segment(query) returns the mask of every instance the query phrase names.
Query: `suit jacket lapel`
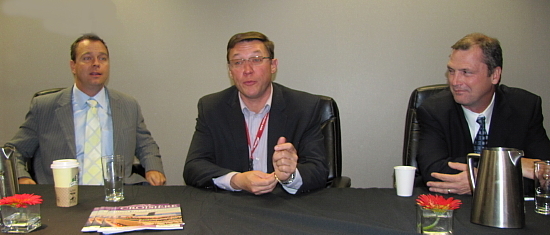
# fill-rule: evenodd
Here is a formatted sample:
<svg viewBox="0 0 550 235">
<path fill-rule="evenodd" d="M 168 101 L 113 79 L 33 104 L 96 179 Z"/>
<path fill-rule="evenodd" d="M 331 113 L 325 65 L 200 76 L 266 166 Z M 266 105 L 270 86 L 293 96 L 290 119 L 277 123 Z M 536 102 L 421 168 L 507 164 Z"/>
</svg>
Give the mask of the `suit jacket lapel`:
<svg viewBox="0 0 550 235">
<path fill-rule="evenodd" d="M 471 135 L 468 124 L 466 120 L 464 112 L 461 105 L 457 103 L 454 103 L 454 111 L 449 116 L 451 119 L 449 125 L 456 126 L 450 129 L 453 130 L 459 130 L 463 133 L 447 133 L 452 135 L 451 139 L 458 138 L 455 140 L 459 143 L 454 143 L 459 145 L 460 142 L 465 143 L 463 148 L 469 150 L 468 152 L 473 152 L 473 143 L 471 137 Z"/>
<path fill-rule="evenodd" d="M 286 128 L 287 120 L 288 116 L 285 112 L 286 104 L 281 88 L 274 83 L 272 83 L 273 87 L 272 106 L 270 110 L 270 114 L 268 130 L 267 157 L 268 161 L 267 167 L 268 172 L 272 172 L 273 170 L 272 158 L 274 151 L 273 147 L 277 144 L 277 140 L 281 137 L 286 137 L 284 131 Z"/>
<path fill-rule="evenodd" d="M 74 120 L 72 104 L 72 86 L 61 91 L 60 97 L 57 102 L 58 106 L 55 111 L 56 118 L 58 121 L 64 135 L 65 142 L 72 144 L 68 144 L 72 156 L 76 156 L 76 145 L 74 124 Z"/>
<path fill-rule="evenodd" d="M 120 145 L 119 140 L 122 140 L 126 138 L 122 131 L 123 127 L 122 123 L 125 121 L 123 117 L 130 117 L 130 115 L 124 112 L 126 111 L 121 106 L 120 98 L 117 93 L 111 92 L 105 87 L 106 94 L 109 100 L 109 103 L 112 121 L 113 139 L 113 150 L 115 154 L 120 154 L 124 153 L 124 148 Z"/>
<path fill-rule="evenodd" d="M 229 97 L 227 97 L 227 104 L 226 108 L 229 109 L 221 113 L 228 113 L 229 115 L 226 119 L 226 125 L 229 126 L 229 130 L 234 139 L 231 141 L 236 149 L 237 156 L 245 156 L 243 157 L 238 157 L 239 161 L 236 165 L 245 171 L 248 171 L 249 165 L 249 151 L 247 143 L 247 139 L 245 125 L 246 125 L 244 117 L 241 109 L 240 104 L 238 97 L 238 91 L 236 88 L 231 92 L 229 93 Z"/>
</svg>

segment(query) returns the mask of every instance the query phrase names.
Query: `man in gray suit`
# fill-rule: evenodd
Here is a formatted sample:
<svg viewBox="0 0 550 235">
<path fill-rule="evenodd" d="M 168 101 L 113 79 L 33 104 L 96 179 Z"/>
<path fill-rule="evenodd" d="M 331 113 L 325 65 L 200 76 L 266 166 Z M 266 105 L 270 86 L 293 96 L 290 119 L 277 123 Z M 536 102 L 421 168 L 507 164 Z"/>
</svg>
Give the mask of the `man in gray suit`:
<svg viewBox="0 0 550 235">
<path fill-rule="evenodd" d="M 78 38 L 71 46 L 71 57 L 70 66 L 75 82 L 74 86 L 62 90 L 56 93 L 40 96 L 33 99 L 25 121 L 16 134 L 6 145 L 15 147 L 18 151 L 18 164 L 19 184 L 53 184 L 53 175 L 49 165 L 56 159 L 78 159 L 81 167 L 81 176 L 83 171 L 86 120 L 86 114 L 89 108 L 86 103 L 88 99 L 95 99 L 98 104 L 97 109 L 101 127 L 101 155 L 124 155 L 126 165 L 125 172 L 125 184 L 133 184 L 147 182 L 152 185 L 164 185 L 166 180 L 158 147 L 145 125 L 139 105 L 135 99 L 127 95 L 105 87 L 105 84 L 109 77 L 109 51 L 104 41 L 95 34 L 87 34 Z M 132 174 L 132 168 L 134 156 L 139 159 L 146 172 L 146 179 L 137 174 Z M 26 161 L 32 161 L 36 183 L 31 177 L 26 167 Z"/>
</svg>

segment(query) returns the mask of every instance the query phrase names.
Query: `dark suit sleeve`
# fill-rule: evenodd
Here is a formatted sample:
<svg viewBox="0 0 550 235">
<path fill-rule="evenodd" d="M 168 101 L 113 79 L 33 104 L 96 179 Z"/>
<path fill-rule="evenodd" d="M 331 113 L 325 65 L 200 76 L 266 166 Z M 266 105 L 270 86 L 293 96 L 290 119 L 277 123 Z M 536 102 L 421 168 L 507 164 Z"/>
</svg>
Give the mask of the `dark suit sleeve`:
<svg viewBox="0 0 550 235">
<path fill-rule="evenodd" d="M 232 170 L 218 166 L 216 163 L 216 157 L 215 142 L 211 127 L 208 124 L 206 119 L 204 99 L 202 97 L 198 103 L 198 117 L 196 120 L 196 126 L 185 164 L 183 174 L 184 179 L 187 185 L 198 187 L 213 187 L 214 185 L 212 179 L 226 174 L 232 171 Z M 229 148 L 229 145 L 224 147 Z"/>
<path fill-rule="evenodd" d="M 448 131 L 439 117 L 436 117 L 424 107 L 422 106 L 417 109 L 417 115 L 420 128 L 418 152 L 417 161 L 419 170 L 422 176 L 423 182 L 434 181 L 441 181 L 431 176 L 431 172 L 435 172 L 449 174 L 456 174 L 460 172 L 453 169 L 448 166 L 448 162 L 452 161 L 457 162 L 465 162 L 465 156 L 452 156 L 451 146 L 458 143 L 449 143 L 451 140 Z M 461 133 L 453 133 L 459 135 Z"/>
<path fill-rule="evenodd" d="M 541 104 L 542 102 L 540 97 L 537 97 L 536 102 L 535 102 L 532 115 L 529 115 L 533 118 L 529 122 L 528 128 L 524 145 L 524 152 L 526 158 L 530 158 L 548 160 L 550 159 L 550 141 L 544 128 L 543 123 L 542 106 Z"/>
<path fill-rule="evenodd" d="M 320 114 L 319 103 L 317 103 L 313 112 L 310 117 L 308 126 L 303 133 L 295 133 L 301 135 L 299 141 L 293 141 L 298 153 L 298 163 L 297 167 L 302 177 L 303 184 L 297 192 L 308 192 L 308 191 L 325 187 L 328 175 L 328 168 L 326 160 L 326 149 L 324 145 L 324 138 L 321 132 L 320 121 Z"/>
</svg>

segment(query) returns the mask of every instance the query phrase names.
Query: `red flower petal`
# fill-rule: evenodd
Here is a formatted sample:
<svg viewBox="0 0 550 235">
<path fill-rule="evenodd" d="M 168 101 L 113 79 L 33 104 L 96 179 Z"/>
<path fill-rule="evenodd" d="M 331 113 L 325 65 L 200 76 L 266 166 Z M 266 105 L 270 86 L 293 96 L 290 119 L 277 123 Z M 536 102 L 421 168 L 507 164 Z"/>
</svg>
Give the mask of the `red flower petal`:
<svg viewBox="0 0 550 235">
<path fill-rule="evenodd" d="M 421 206 L 425 209 L 438 210 L 451 210 L 458 209 L 462 203 L 461 200 L 451 197 L 447 199 L 440 195 L 434 195 L 430 194 L 426 195 L 427 194 L 423 194 L 419 196 L 417 200 L 417 204 Z"/>
<path fill-rule="evenodd" d="M 41 204 L 43 200 L 40 195 L 28 194 L 15 194 L 15 195 L 7 197 L 0 199 L 0 205 L 8 205 L 14 207 L 21 208 L 21 207 L 25 208 L 29 205 L 32 205 Z"/>
</svg>

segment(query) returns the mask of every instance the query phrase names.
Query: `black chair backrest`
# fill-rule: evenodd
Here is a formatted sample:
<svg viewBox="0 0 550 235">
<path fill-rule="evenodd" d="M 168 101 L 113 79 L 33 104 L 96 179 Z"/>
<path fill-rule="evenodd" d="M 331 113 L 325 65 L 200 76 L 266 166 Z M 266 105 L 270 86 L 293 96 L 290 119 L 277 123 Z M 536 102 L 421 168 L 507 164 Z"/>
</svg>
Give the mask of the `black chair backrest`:
<svg viewBox="0 0 550 235">
<path fill-rule="evenodd" d="M 416 158 L 418 151 L 418 145 L 420 129 L 417 118 L 416 114 L 416 110 L 422 103 L 425 99 L 443 90 L 448 88 L 448 84 L 438 84 L 434 85 L 424 86 L 418 88 L 413 91 L 410 97 L 406 116 L 405 131 L 403 153 L 403 165 L 417 166 Z"/>
<path fill-rule="evenodd" d="M 66 89 L 64 88 L 52 88 L 44 90 L 43 90 L 36 92 L 33 96 L 33 98 L 39 96 L 48 94 L 53 93 L 55 93 L 63 89 Z"/>
<path fill-rule="evenodd" d="M 342 172 L 342 160 L 341 137 L 340 123 L 339 112 L 336 102 L 330 97 L 320 95 L 321 101 L 321 129 L 324 136 L 325 145 L 327 153 L 327 161 L 329 169 L 328 182 L 329 182 L 335 178 L 341 176 Z"/>
</svg>

